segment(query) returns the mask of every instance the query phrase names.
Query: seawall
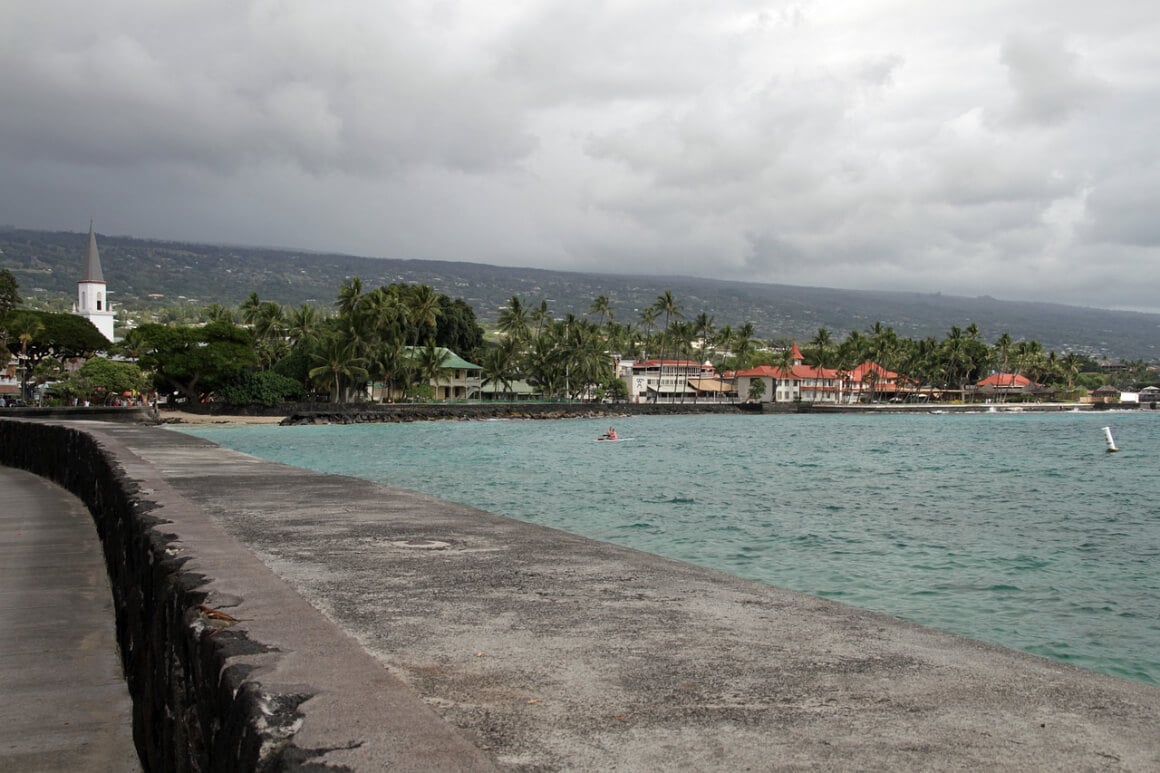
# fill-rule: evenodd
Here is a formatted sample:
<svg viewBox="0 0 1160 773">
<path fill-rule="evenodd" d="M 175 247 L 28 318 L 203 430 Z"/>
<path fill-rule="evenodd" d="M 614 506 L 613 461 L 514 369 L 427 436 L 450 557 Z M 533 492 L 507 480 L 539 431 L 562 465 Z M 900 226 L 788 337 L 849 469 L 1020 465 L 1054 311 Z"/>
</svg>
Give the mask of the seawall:
<svg viewBox="0 0 1160 773">
<path fill-rule="evenodd" d="M 291 403 L 272 407 L 252 406 L 239 407 L 212 403 L 198 407 L 198 412 L 214 416 L 248 415 L 285 417 L 283 424 L 352 424 L 452 420 L 589 418 L 634 415 L 668 415 L 760 413 L 760 406 L 740 403 L 711 403 L 690 401 L 685 403 L 659 403 L 517 402 L 475 402 L 383 403 Z M 160 415 L 163 422 L 167 414 L 163 410 Z"/>
<path fill-rule="evenodd" d="M 146 771 L 292 771 L 412 769 L 492 770 L 490 762 L 442 722 L 341 632 L 262 566 L 256 558 L 176 493 L 139 457 L 100 431 L 111 426 L 93 421 L 67 425 L 0 419 L 0 464 L 24 469 L 52 480 L 81 499 L 90 510 L 102 544 L 114 597 L 116 637 L 133 705 L 133 739 Z M 251 616 L 243 623 L 236 608 L 243 597 L 251 600 Z"/>
<path fill-rule="evenodd" d="M 1045 769 L 1155 770 L 1160 766 L 1160 690 L 909 624 L 896 619 L 509 519 L 411 492 L 265 462 L 165 428 L 114 424 L 0 421 L 0 462 L 37 472 L 62 484 L 88 504 L 104 544 L 116 598 L 118 638 L 135 707 L 135 737 L 149 770 L 500 770 Z"/>
</svg>

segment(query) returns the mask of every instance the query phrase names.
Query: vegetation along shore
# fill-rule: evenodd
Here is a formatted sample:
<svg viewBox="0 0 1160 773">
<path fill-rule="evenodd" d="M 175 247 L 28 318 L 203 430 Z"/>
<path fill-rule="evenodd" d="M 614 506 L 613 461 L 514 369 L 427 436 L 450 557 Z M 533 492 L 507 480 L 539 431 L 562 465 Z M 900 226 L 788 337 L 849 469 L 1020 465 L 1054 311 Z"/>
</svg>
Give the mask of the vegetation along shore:
<svg viewBox="0 0 1160 773">
<path fill-rule="evenodd" d="M 546 298 L 527 300 L 514 294 L 497 313 L 495 327 L 485 330 L 468 302 L 436 292 L 431 286 L 398 282 L 369 289 L 357 276 L 343 280 L 332 303 L 288 307 L 252 294 L 238 306 L 206 304 L 190 324 L 155 321 L 119 328 L 114 343 L 79 315 L 29 309 L 22 301 L 14 275 L 0 269 L 0 353 L 10 383 L 4 404 L 99 405 L 158 403 L 200 412 L 227 405 L 237 412 L 278 406 L 286 418 L 323 402 L 332 407 L 369 404 L 392 407 L 400 421 L 416 415 L 399 406 L 415 403 L 583 403 L 600 415 L 614 406 L 673 405 L 762 406 L 760 410 L 810 410 L 811 406 L 915 403 L 1115 403 L 1110 394 L 1156 386 L 1157 370 L 1142 360 L 1109 364 L 1080 353 L 1045 351 L 1040 343 L 1003 332 L 989 342 L 977 323 L 951 327 L 943 337 L 906 338 L 880 322 L 839 337 L 823 326 L 804 342 L 778 336 L 760 337 L 752 321 L 720 322 L 706 312 L 688 313 L 682 300 L 666 290 L 644 309 L 620 309 L 607 294 L 593 298 L 587 314 L 557 316 Z M 539 409 L 521 408 L 520 412 L 544 415 Z"/>
</svg>

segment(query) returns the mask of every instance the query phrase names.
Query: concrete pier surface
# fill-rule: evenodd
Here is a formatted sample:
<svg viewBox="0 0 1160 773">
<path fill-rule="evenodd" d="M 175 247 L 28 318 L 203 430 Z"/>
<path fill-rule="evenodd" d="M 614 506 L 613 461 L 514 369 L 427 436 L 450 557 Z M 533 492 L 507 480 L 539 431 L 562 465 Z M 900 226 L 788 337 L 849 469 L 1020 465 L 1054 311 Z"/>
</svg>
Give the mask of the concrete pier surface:
<svg viewBox="0 0 1160 773">
<path fill-rule="evenodd" d="M 301 693 L 299 746 L 317 751 L 313 763 L 354 769 L 708 771 L 824 769 L 895 770 L 1160 770 L 1160 690 L 906 623 L 893 618 L 359 480 L 309 472 L 252 458 L 170 429 L 79 422 L 140 485 L 189 570 L 207 576 L 208 605 L 228 613 L 264 653 L 252 657 L 253 677 L 269 689 Z M 552 508 L 553 492 L 544 491 L 543 507 Z"/>
<path fill-rule="evenodd" d="M 65 490 L 30 473 L 0 466 L 0 771 L 140 771 L 132 736 L 130 696 L 122 675 L 114 631 L 113 605 L 101 547 L 90 515 L 81 502 Z"/>
</svg>

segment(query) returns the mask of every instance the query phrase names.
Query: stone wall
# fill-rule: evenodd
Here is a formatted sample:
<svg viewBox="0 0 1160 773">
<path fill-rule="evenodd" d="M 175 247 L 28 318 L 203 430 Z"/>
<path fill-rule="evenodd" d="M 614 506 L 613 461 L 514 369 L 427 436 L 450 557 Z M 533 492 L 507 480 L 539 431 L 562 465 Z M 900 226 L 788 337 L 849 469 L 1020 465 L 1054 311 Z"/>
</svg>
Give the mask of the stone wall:
<svg viewBox="0 0 1160 773">
<path fill-rule="evenodd" d="M 88 433 L 61 426 L 0 419 L 0 463 L 32 472 L 56 482 L 82 500 L 92 513 L 103 547 L 114 599 L 117 635 L 124 672 L 134 704 L 134 739 L 145 770 L 177 771 L 295 769 L 300 752 L 289 745 L 296 719 L 295 706 L 304 696 L 270 696 L 246 679 L 248 667 L 227 662 L 231 657 L 263 649 L 242 633 L 198 625 L 198 606 L 205 601 L 202 576 L 182 570 L 186 560 L 173 548 L 163 520 L 150 515 L 155 506 L 144 498 L 138 487 Z"/>
<path fill-rule="evenodd" d="M 736 404 L 690 403 L 597 404 L 591 403 L 460 403 L 388 404 L 287 406 L 285 413 L 273 415 L 286 415 L 285 424 L 340 424 L 442 420 L 590 418 L 638 415 L 678 415 L 711 413 L 734 414 L 745 412 L 760 412 L 760 406 Z"/>
</svg>

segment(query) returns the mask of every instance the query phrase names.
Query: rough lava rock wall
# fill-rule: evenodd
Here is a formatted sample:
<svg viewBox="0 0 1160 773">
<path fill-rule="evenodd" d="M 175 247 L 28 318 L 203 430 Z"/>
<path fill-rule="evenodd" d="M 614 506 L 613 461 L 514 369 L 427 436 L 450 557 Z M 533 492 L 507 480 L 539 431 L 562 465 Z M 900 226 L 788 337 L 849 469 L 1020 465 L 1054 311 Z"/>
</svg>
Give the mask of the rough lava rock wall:
<svg viewBox="0 0 1160 773">
<path fill-rule="evenodd" d="M 49 478 L 81 499 L 92 513 L 105 553 L 116 608 L 116 629 L 125 675 L 133 699 L 135 743 L 146 771 L 285 770 L 300 768 L 309 755 L 292 747 L 291 740 L 297 720 L 295 708 L 307 695 L 268 695 L 247 678 L 247 666 L 229 661 L 239 655 L 265 649 L 239 632 L 200 624 L 198 608 L 205 600 L 202 576 L 183 570 L 186 559 L 177 556 L 162 520 L 150 514 L 156 508 L 89 435 L 71 428 L 20 421 L 0 421 L 0 462 Z M 311 765 L 311 769 L 338 769 L 332 766 Z"/>
</svg>

